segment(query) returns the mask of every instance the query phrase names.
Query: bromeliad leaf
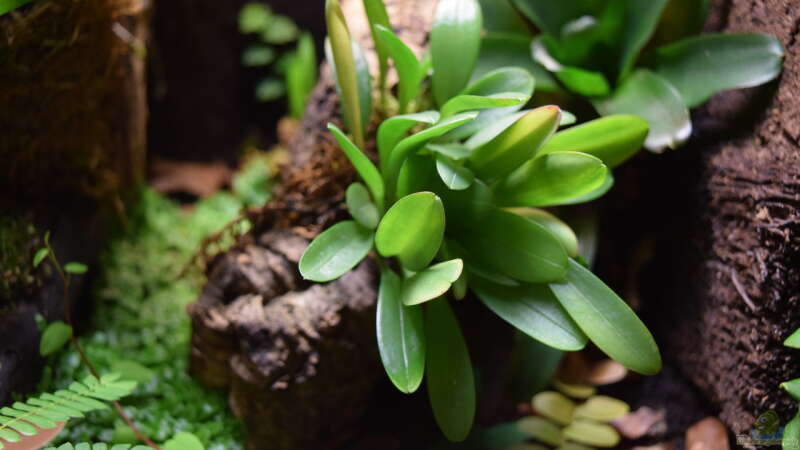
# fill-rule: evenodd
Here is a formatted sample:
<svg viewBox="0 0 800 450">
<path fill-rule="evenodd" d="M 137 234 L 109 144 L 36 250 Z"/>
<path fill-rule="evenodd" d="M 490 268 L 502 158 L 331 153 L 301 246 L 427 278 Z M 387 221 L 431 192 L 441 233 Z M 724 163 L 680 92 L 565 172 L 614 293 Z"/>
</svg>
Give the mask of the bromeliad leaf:
<svg viewBox="0 0 800 450">
<path fill-rule="evenodd" d="M 468 350 L 456 318 L 446 300 L 441 298 L 426 305 L 425 314 L 425 330 L 427 346 L 426 358 L 428 391 L 434 418 L 446 437 L 451 441 L 463 441 L 471 430 L 476 409 L 474 378 L 472 366 Z"/>
<path fill-rule="evenodd" d="M 486 96 L 470 95 L 460 95 L 452 98 L 443 105 L 440 110 L 442 117 L 445 118 L 464 111 L 472 111 L 493 108 L 507 107 L 521 105 L 528 100 L 529 97 L 518 93 L 508 92 L 510 93 L 503 93 Z"/>
<path fill-rule="evenodd" d="M 382 122 L 378 129 L 377 136 L 377 144 L 381 168 L 386 169 L 390 153 L 408 131 L 417 124 L 427 124 L 432 125 L 439 121 L 440 115 L 438 111 L 425 111 L 417 113 L 393 116 Z"/>
<path fill-rule="evenodd" d="M 675 149 L 689 138 L 692 128 L 688 111 L 679 93 L 672 85 L 659 75 L 644 69 L 639 69 L 630 75 L 620 87 L 609 97 L 593 101 L 595 107 L 601 115 L 629 114 L 638 116 L 648 121 L 650 131 L 644 145 L 651 151 L 662 152 L 666 147 Z"/>
<path fill-rule="evenodd" d="M 577 351 L 585 346 L 587 339 L 585 335 L 566 312 L 546 285 L 524 284 L 517 286 L 504 286 L 479 278 L 471 277 L 471 286 L 475 292 L 485 305 L 497 315 L 527 335 L 549 346 L 566 351 Z"/>
<path fill-rule="evenodd" d="M 425 351 L 426 345 L 423 325 L 422 308 L 405 306 L 402 301 L 402 281 L 390 268 L 382 267 L 376 318 L 376 330 L 379 350 L 384 367 L 393 384 L 403 393 L 411 393 L 416 391 L 420 385 L 423 377 L 425 365 Z"/>
<path fill-rule="evenodd" d="M 373 198 L 379 209 L 383 209 L 385 190 L 383 180 L 377 169 L 365 154 L 351 141 L 347 137 L 339 128 L 332 124 L 328 124 L 328 128 L 332 133 L 342 149 L 370 190 Z"/>
<path fill-rule="evenodd" d="M 534 222 L 502 210 L 492 210 L 480 220 L 471 225 L 473 232 L 479 232 L 482 239 L 477 239 L 469 232 L 470 239 L 461 234 L 457 235 L 458 241 L 467 251 L 468 257 L 481 266 L 526 282 L 538 283 L 561 280 L 566 272 L 567 266 L 567 254 L 558 240 L 542 226 Z"/>
<path fill-rule="evenodd" d="M 482 25 L 482 18 L 480 6 L 477 0 L 443 0 L 438 3 L 432 30 L 430 36 L 430 50 L 433 68 L 432 87 L 434 98 L 438 105 L 442 105 L 449 99 L 457 94 L 466 86 L 476 62 L 480 48 L 480 36 Z"/>
<path fill-rule="evenodd" d="M 346 192 L 346 202 L 349 213 L 358 223 L 369 229 L 375 229 L 380 219 L 380 215 L 377 208 L 370 198 L 368 190 L 360 183 L 351 183 Z"/>
<path fill-rule="evenodd" d="M 336 76 L 336 82 L 341 94 L 341 98 L 345 119 L 358 146 L 364 148 L 364 123 L 366 118 L 362 116 L 359 83 L 355 58 L 353 52 L 353 45 L 346 20 L 341 9 L 339 0 L 326 0 L 326 19 L 330 54 Z"/>
<path fill-rule="evenodd" d="M 326 230 L 314 239 L 305 251 L 299 262 L 299 269 L 304 279 L 320 282 L 325 282 L 333 280 L 343 275 L 357 265 L 367 254 L 372 247 L 373 239 L 373 232 L 354 221 L 344 221 L 336 224 Z"/>
<path fill-rule="evenodd" d="M 652 56 L 652 69 L 676 88 L 688 108 L 693 108 L 703 103 L 716 93 L 725 90 L 757 86 L 775 78 L 780 74 L 784 52 L 780 42 L 773 36 L 762 34 L 707 34 L 686 39 L 657 49 Z"/>
<path fill-rule="evenodd" d="M 473 149 L 469 158 L 472 167 L 475 173 L 482 178 L 487 179 L 497 178 L 511 172 L 532 156 L 536 151 L 555 131 L 560 121 L 560 109 L 556 106 L 546 106 L 532 110 L 521 117 L 510 126 L 489 141 Z"/>
<path fill-rule="evenodd" d="M 661 357 L 651 334 L 627 304 L 598 278 L 576 261 L 570 259 L 565 281 L 560 283 L 551 283 L 550 288 L 572 318 L 589 338 L 605 353 L 628 368 L 641 374 L 650 375 L 657 373 L 661 367 Z"/>
<path fill-rule="evenodd" d="M 390 30 L 386 27 L 380 25 L 376 25 L 377 34 L 379 39 L 386 51 L 388 56 L 392 58 L 397 71 L 399 80 L 398 93 L 399 108 L 401 113 L 406 112 L 411 101 L 415 99 L 420 91 L 422 80 L 425 74 L 421 69 L 421 64 L 412 50 Z"/>
<path fill-rule="evenodd" d="M 610 168 L 616 167 L 636 153 L 643 145 L 649 130 L 648 123 L 638 116 L 620 114 L 599 118 L 557 133 L 549 140 L 545 144 L 537 154 L 542 155 L 557 152 L 569 151 L 585 153 L 599 158 Z"/>
<path fill-rule="evenodd" d="M 593 191 L 601 186 L 608 174 L 608 169 L 599 158 L 584 153 L 572 152 L 557 152 L 535 157 L 501 180 L 495 188 L 495 196 L 500 206 L 552 206 L 561 204 Z"/>
<path fill-rule="evenodd" d="M 439 154 L 436 159 L 436 166 L 438 174 L 446 186 L 453 190 L 460 190 L 467 189 L 472 183 L 474 179 L 474 174 L 467 168 L 460 165 L 448 157 Z"/>
<path fill-rule="evenodd" d="M 378 226 L 375 239 L 375 245 L 380 255 L 386 257 L 396 256 L 405 269 L 416 271 L 425 268 L 433 259 L 439 250 L 443 238 L 445 225 L 445 214 L 441 199 L 431 192 L 420 192 L 403 197 L 398 201 L 385 213 Z"/>
<path fill-rule="evenodd" d="M 530 220 L 532 220 L 541 225 L 553 234 L 561 243 L 570 257 L 576 257 L 578 254 L 579 246 L 578 239 L 574 231 L 565 223 L 557 217 L 550 213 L 544 210 L 535 208 L 510 208 L 508 211 Z"/>
<path fill-rule="evenodd" d="M 454 259 L 433 265 L 418 272 L 404 280 L 402 286 L 402 303 L 408 306 L 420 304 L 434 299 L 445 294 L 459 277 L 463 270 L 463 261 L 460 259 Z"/>
</svg>

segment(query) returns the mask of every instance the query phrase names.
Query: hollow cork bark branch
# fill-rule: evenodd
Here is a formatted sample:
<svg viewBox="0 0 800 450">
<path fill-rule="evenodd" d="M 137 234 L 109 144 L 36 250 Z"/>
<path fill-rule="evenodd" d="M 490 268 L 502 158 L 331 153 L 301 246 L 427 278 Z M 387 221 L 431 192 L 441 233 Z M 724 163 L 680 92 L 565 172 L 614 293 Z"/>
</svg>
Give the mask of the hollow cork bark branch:
<svg viewBox="0 0 800 450">
<path fill-rule="evenodd" d="M 328 121 L 342 125 L 330 70 L 323 64 L 321 79 L 312 95 L 303 122 L 289 146 L 291 160 L 282 171 L 282 182 L 270 204 L 252 217 L 254 228 L 231 250 L 215 258 L 208 266 L 209 279 L 198 302 L 188 306 L 193 325 L 191 372 L 206 385 L 228 389 L 232 410 L 249 425 L 249 449 L 279 449 L 338 448 L 350 437 L 365 408 L 381 370 L 374 339 L 374 311 L 377 281 L 375 263 L 368 259 L 341 279 L 325 284 L 310 284 L 300 279 L 296 265 L 309 240 L 328 225 L 344 217 L 342 206 L 344 189 L 354 178 L 354 171 L 325 128 Z M 385 1 L 396 32 L 414 49 L 421 53 L 436 3 L 427 0 Z M 352 34 L 367 50 L 372 67 L 377 67 L 362 1 L 350 0 L 342 3 Z"/>
</svg>

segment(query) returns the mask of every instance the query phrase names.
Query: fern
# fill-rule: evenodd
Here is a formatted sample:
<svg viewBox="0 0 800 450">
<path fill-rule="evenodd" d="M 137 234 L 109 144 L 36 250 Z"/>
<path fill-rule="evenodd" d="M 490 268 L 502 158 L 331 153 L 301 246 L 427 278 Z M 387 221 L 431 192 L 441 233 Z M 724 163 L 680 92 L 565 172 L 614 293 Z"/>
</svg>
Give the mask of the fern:
<svg viewBox="0 0 800 450">
<path fill-rule="evenodd" d="M 4 442 L 13 443 L 22 442 L 36 435 L 43 429 L 51 429 L 57 427 L 60 422 L 65 422 L 72 418 L 84 417 L 84 413 L 107 408 L 106 402 L 115 401 L 124 396 L 130 394 L 137 383 L 130 381 L 119 381 L 120 374 L 109 374 L 98 379 L 92 376 L 87 377 L 82 382 L 73 382 L 67 390 L 60 390 L 53 393 L 45 393 L 24 402 L 16 402 L 10 407 L 0 408 L 0 449 L 4 449 Z M 78 449 L 82 450 L 90 447 L 82 447 L 80 443 Z"/>
<path fill-rule="evenodd" d="M 57 447 L 48 447 L 44 450 L 150 450 L 150 447 L 142 445 L 131 446 L 131 444 L 117 444 L 110 446 L 104 443 L 99 443 L 93 444 L 87 443 L 71 444 L 67 443 Z"/>
</svg>

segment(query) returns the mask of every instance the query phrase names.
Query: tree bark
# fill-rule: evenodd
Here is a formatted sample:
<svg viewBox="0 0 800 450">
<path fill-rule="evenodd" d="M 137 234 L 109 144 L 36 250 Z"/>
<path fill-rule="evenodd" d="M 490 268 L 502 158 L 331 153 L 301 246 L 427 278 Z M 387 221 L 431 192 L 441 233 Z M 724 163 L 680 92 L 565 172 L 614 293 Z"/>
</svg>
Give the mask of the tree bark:
<svg viewBox="0 0 800 450">
<path fill-rule="evenodd" d="M 758 415 L 776 409 L 784 425 L 796 410 L 796 402 L 779 388 L 780 382 L 800 376 L 800 363 L 797 351 L 784 348 L 781 342 L 800 325 L 798 314 L 800 278 L 800 179 L 800 104 L 797 100 L 800 84 L 800 4 L 792 0 L 735 0 L 715 2 L 708 29 L 729 32 L 760 32 L 774 34 L 785 45 L 786 59 L 781 80 L 763 87 L 717 95 L 708 105 L 693 113 L 695 132 L 689 146 L 668 154 L 643 157 L 619 171 L 619 182 L 605 208 L 601 235 L 610 237 L 598 265 L 615 284 L 644 308 L 644 318 L 655 331 L 668 364 L 674 364 L 697 387 L 735 434 L 749 433 Z"/>
<path fill-rule="evenodd" d="M 326 129 L 327 122 L 341 123 L 337 100 L 330 70 L 323 65 L 321 80 L 312 95 L 303 121 L 288 149 L 292 159 L 282 172 L 282 182 L 270 204 L 251 218 L 255 226 L 232 250 L 215 258 L 208 266 L 209 281 L 198 302 L 188 308 L 193 321 L 191 372 L 207 385 L 229 389 L 229 401 L 234 412 L 247 423 L 250 433 L 248 449 L 268 449 L 338 448 L 350 438 L 368 403 L 381 369 L 374 341 L 374 319 L 377 281 L 374 263 L 369 259 L 341 279 L 325 284 L 310 284 L 300 280 L 296 265 L 308 241 L 327 226 L 344 217 L 342 205 L 345 187 L 354 179 L 354 171 Z M 424 44 L 435 4 L 425 0 L 386 1 L 395 28 L 406 43 L 419 52 Z M 342 2 L 352 34 L 367 50 L 372 67 L 376 67 L 368 25 L 360 0 Z"/>
</svg>

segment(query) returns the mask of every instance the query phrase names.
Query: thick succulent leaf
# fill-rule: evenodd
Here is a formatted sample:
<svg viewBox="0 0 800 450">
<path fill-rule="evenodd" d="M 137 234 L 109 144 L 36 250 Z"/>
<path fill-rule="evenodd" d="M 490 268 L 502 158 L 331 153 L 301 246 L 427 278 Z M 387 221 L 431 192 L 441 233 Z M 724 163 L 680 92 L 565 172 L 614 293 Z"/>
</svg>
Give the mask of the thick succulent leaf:
<svg viewBox="0 0 800 450">
<path fill-rule="evenodd" d="M 458 161 L 466 159 L 469 155 L 470 151 L 465 145 L 457 143 L 451 143 L 449 144 L 428 144 L 425 149 L 435 154 L 443 156 Z"/>
<path fill-rule="evenodd" d="M 471 277 L 470 284 L 472 288 L 485 305 L 497 315 L 527 335 L 549 346 L 566 351 L 577 351 L 585 346 L 588 339 L 563 308 L 546 285 L 530 284 L 524 284 L 517 286 L 503 286 L 483 279 Z"/>
<path fill-rule="evenodd" d="M 655 32 L 647 46 L 653 48 L 674 42 L 683 38 L 699 34 L 703 31 L 703 27 L 706 21 L 711 4 L 711 0 L 670 0 L 662 13 L 659 23 Z"/>
<path fill-rule="evenodd" d="M 390 188 L 394 185 L 398 173 L 404 162 L 409 155 L 421 149 L 429 142 L 434 139 L 463 124 L 475 119 L 477 112 L 467 112 L 458 114 L 444 119 L 432 126 L 401 140 L 394 148 L 389 155 L 386 173 L 387 184 Z"/>
<path fill-rule="evenodd" d="M 378 25 L 376 27 L 378 38 L 393 61 L 398 74 L 399 81 L 398 92 L 398 97 L 400 112 L 402 113 L 406 111 L 409 105 L 419 94 L 424 73 L 420 67 L 420 63 L 413 51 L 395 35 L 392 31 L 385 27 Z"/>
<path fill-rule="evenodd" d="M 618 80 L 624 79 L 630 72 L 640 52 L 656 30 L 660 17 L 668 0 L 627 0 L 625 11 L 625 26 L 621 28 L 623 32 L 619 64 L 619 75 Z"/>
<path fill-rule="evenodd" d="M 379 223 L 375 238 L 375 244 L 378 251 L 383 257 L 391 257 L 396 256 L 404 267 L 409 270 L 416 271 L 423 269 L 431 262 L 439 250 L 444 235 L 445 219 L 445 211 L 440 198 L 431 192 L 419 192 L 404 197 L 399 200 L 388 210 Z"/>
<path fill-rule="evenodd" d="M 358 146 L 363 148 L 364 138 L 364 124 L 367 118 L 362 116 L 359 82 L 355 57 L 353 51 L 353 44 L 345 18 L 341 9 L 339 0 L 327 0 L 325 9 L 330 58 L 336 75 L 336 82 L 339 90 L 345 119 Z"/>
<path fill-rule="evenodd" d="M 688 108 L 693 108 L 703 103 L 716 93 L 724 90 L 751 87 L 765 83 L 777 77 L 781 71 L 784 52 L 782 45 L 775 37 L 764 34 L 704 34 L 677 42 L 657 49 L 650 59 L 652 69 L 676 88 Z"/>
<path fill-rule="evenodd" d="M 525 114 L 510 126 L 488 142 L 472 150 L 469 159 L 474 172 L 483 179 L 493 179 L 509 173 L 518 167 L 532 156 L 538 149 L 553 133 L 557 128 L 560 121 L 560 109 L 556 106 L 545 106 L 533 110 Z"/>
<path fill-rule="evenodd" d="M 800 348 L 800 329 L 796 330 L 785 340 L 783 344 L 788 347 L 795 348 Z"/>
<path fill-rule="evenodd" d="M 438 174 L 445 185 L 452 190 L 461 190 L 466 189 L 471 185 L 474 180 L 474 175 L 471 170 L 457 163 L 453 160 L 445 156 L 439 155 L 436 159 L 436 166 Z"/>
<path fill-rule="evenodd" d="M 422 123 L 432 125 L 439 121 L 441 115 L 436 111 L 425 111 L 423 112 L 393 116 L 383 121 L 378 129 L 377 136 L 377 143 L 381 168 L 385 169 L 388 163 L 389 156 L 394 147 L 398 144 L 406 133 L 414 126 Z"/>
<path fill-rule="evenodd" d="M 560 205 L 575 205 L 590 202 L 603 196 L 614 186 L 614 178 L 612 172 L 608 171 L 603 183 L 595 189 L 582 195 L 577 196 L 568 200 L 563 201 Z"/>
<path fill-rule="evenodd" d="M 398 176 L 396 194 L 396 198 L 401 198 L 414 193 L 430 190 L 436 183 L 438 176 L 434 159 L 430 155 L 412 154 L 407 158 L 402 167 Z"/>
<path fill-rule="evenodd" d="M 592 97 L 609 95 L 610 90 L 610 86 L 603 73 L 588 70 L 578 67 L 563 65 L 554 58 L 549 52 L 541 39 L 534 39 L 531 44 L 531 50 L 533 59 L 544 67 L 549 71 L 570 91 L 583 96 Z"/>
<path fill-rule="evenodd" d="M 447 225 L 449 231 L 461 230 L 462 231 L 471 230 L 473 223 L 480 220 L 495 209 L 495 200 L 491 189 L 479 179 L 475 178 L 469 188 L 462 190 L 450 190 L 442 182 L 436 191 L 443 199 L 447 216 L 457 218 L 460 220 L 451 220 Z"/>
<path fill-rule="evenodd" d="M 782 448 L 788 450 L 797 447 L 797 443 L 800 442 L 800 411 L 788 422 L 784 429 L 782 439 Z"/>
<path fill-rule="evenodd" d="M 527 162 L 499 182 L 495 188 L 495 196 L 500 206 L 552 206 L 561 204 L 593 191 L 602 185 L 608 173 L 608 169 L 599 158 L 584 153 L 572 152 L 557 152 L 538 156 Z"/>
<path fill-rule="evenodd" d="M 528 25 L 520 14 L 515 9 L 508 0 L 479 0 L 481 6 L 483 18 L 483 28 L 488 32 L 501 32 L 513 35 L 527 36 L 530 32 Z"/>
<path fill-rule="evenodd" d="M 611 96 L 601 99 L 594 100 L 593 104 L 600 114 L 606 116 L 617 114 L 629 114 L 636 115 L 646 120 L 649 125 L 649 133 L 645 142 L 645 147 L 654 152 L 661 152 L 668 147 L 674 149 L 680 146 L 689 138 L 692 128 L 688 110 L 684 104 L 679 92 L 672 85 L 659 75 L 644 69 L 640 69 L 632 73 Z"/>
<path fill-rule="evenodd" d="M 528 35 L 524 36 L 501 33 L 489 33 L 482 37 L 480 53 L 472 77 L 473 82 L 488 73 L 501 68 L 520 68 L 526 70 L 535 80 L 537 91 L 548 92 L 557 92 L 561 90 L 554 78 L 544 67 L 531 58 L 531 48 L 532 38 Z"/>
<path fill-rule="evenodd" d="M 384 267 L 381 272 L 376 319 L 376 331 L 380 355 L 384 367 L 392 383 L 403 393 L 414 393 L 420 385 L 423 377 L 425 366 L 425 351 L 426 345 L 423 325 L 422 308 L 404 305 L 402 301 L 402 281 L 391 269 Z"/>
<path fill-rule="evenodd" d="M 380 219 L 380 214 L 377 208 L 371 199 L 367 189 L 362 183 L 351 183 L 346 192 L 346 205 L 351 216 L 361 225 L 369 229 L 375 229 Z"/>
<path fill-rule="evenodd" d="M 299 263 L 299 270 L 304 279 L 320 282 L 325 282 L 333 280 L 343 275 L 362 261 L 372 247 L 373 239 L 372 231 L 354 221 L 342 221 L 327 229 L 314 239 L 304 252 Z"/>
<path fill-rule="evenodd" d="M 563 279 L 567 269 L 567 254 L 560 242 L 546 229 L 537 223 L 503 210 L 494 210 L 470 225 L 473 232 L 458 233 L 458 241 L 467 251 L 468 261 L 473 262 L 477 265 L 520 280 L 534 283 L 549 282 Z M 474 239 L 477 234 L 481 239 Z"/>
<path fill-rule="evenodd" d="M 616 167 L 636 153 L 643 145 L 649 130 L 648 123 L 643 119 L 637 116 L 620 114 L 603 117 L 558 132 L 549 140 L 545 144 L 536 156 L 557 152 L 569 151 L 585 153 L 599 158 L 610 168 Z"/>
<path fill-rule="evenodd" d="M 373 41 L 378 58 L 380 74 L 379 79 L 379 86 L 382 90 L 385 86 L 388 69 L 388 59 L 389 55 L 385 44 L 378 35 L 377 26 L 381 26 L 387 29 L 391 29 L 390 21 L 383 0 L 363 0 L 364 7 L 368 20 Z"/>
<path fill-rule="evenodd" d="M 461 112 L 503 107 L 520 106 L 530 98 L 524 95 L 512 92 L 484 96 L 474 95 L 459 95 L 450 99 L 441 107 L 440 112 L 443 118 L 448 117 Z"/>
<path fill-rule="evenodd" d="M 571 257 L 575 257 L 578 255 L 579 247 L 578 239 L 574 231 L 564 222 L 552 214 L 542 209 L 524 207 L 520 208 L 511 208 L 508 211 L 530 220 L 532 220 L 544 227 L 554 235 L 564 247 L 567 253 Z"/>
<path fill-rule="evenodd" d="M 430 35 L 430 51 L 433 69 L 432 84 L 432 89 L 435 101 L 438 105 L 442 105 L 448 100 L 459 93 L 467 84 L 469 80 L 480 50 L 480 37 L 482 26 L 481 8 L 477 0 L 443 0 L 438 3 L 433 26 Z"/>
<path fill-rule="evenodd" d="M 789 393 L 796 401 L 800 401 L 800 377 L 780 384 L 780 387 Z"/>
<path fill-rule="evenodd" d="M 447 439 L 451 441 L 463 441 L 468 435 L 472 427 L 476 406 L 476 400 L 473 370 L 468 350 L 457 320 L 446 300 L 441 298 L 426 305 L 425 314 L 425 330 L 427 346 L 426 364 L 428 393 L 435 420 Z"/>
<path fill-rule="evenodd" d="M 343 151 L 351 162 L 358 173 L 364 181 L 372 194 L 372 197 L 379 209 L 383 208 L 385 193 L 385 189 L 382 177 L 375 166 L 369 159 L 339 128 L 332 124 L 328 124 L 328 128 L 332 133 Z"/>
<path fill-rule="evenodd" d="M 541 30 L 546 33 L 556 37 L 560 36 L 565 25 L 575 19 L 585 15 L 595 15 L 597 12 L 597 2 L 592 0 L 573 0 L 562 2 L 534 0 L 511 0 L 512 4 Z"/>
<path fill-rule="evenodd" d="M 463 270 L 463 262 L 460 258 L 442 262 L 426 268 L 405 279 L 402 286 L 402 300 L 404 304 L 409 306 L 424 303 L 443 295 L 449 290 L 451 286 L 460 276 Z"/>
<path fill-rule="evenodd" d="M 627 304 L 615 293 L 590 271 L 574 260 L 570 260 L 565 282 L 551 283 L 550 288 L 573 319 L 588 337 L 605 353 L 631 370 L 646 375 L 656 374 L 661 368 L 661 359 L 659 351 L 652 336 L 645 326 Z"/>
</svg>

